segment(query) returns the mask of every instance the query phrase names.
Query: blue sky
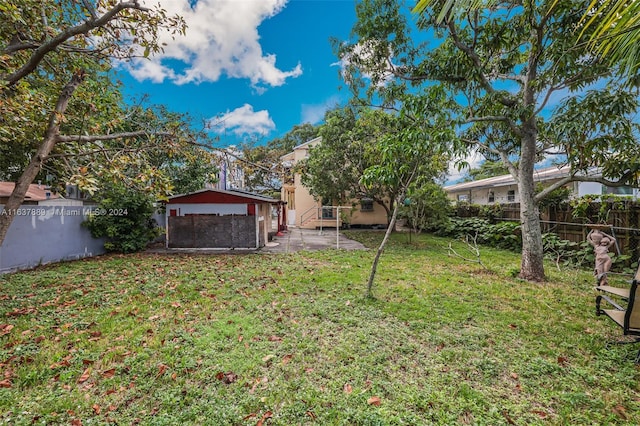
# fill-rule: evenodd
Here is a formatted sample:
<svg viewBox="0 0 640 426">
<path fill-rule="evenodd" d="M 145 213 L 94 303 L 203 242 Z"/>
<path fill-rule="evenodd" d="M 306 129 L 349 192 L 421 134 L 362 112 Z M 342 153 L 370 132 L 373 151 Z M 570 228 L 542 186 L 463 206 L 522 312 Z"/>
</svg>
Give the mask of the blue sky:
<svg viewBox="0 0 640 426">
<path fill-rule="evenodd" d="M 295 125 L 306 122 L 318 124 L 328 108 L 347 102 L 348 90 L 340 88 L 339 66 L 331 48 L 330 38 L 347 39 L 355 20 L 355 2 L 351 0 L 159 0 L 167 12 L 182 15 L 188 24 L 187 35 L 174 40 L 164 35 L 165 54 L 118 66 L 118 77 L 123 81 L 125 96 L 137 97 L 147 93 L 150 103 L 166 105 L 172 111 L 187 112 L 196 119 L 196 126 L 209 121 L 212 136 L 219 136 L 218 146 L 226 146 L 244 140 L 266 141 L 284 135 Z M 158 0 L 146 0 L 140 3 L 157 4 Z"/>
</svg>

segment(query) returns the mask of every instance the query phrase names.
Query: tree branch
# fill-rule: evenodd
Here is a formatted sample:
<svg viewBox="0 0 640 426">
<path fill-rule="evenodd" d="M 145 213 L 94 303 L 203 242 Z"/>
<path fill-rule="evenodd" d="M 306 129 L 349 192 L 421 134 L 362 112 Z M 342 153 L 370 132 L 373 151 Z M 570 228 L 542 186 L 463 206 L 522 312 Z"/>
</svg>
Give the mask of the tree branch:
<svg viewBox="0 0 640 426">
<path fill-rule="evenodd" d="M 457 33 L 455 25 L 453 21 L 449 21 L 447 25 L 455 46 L 463 52 L 470 59 L 480 78 L 480 84 L 489 94 L 496 94 L 497 92 L 491 84 L 482 69 L 482 65 L 480 57 L 475 51 L 475 50 L 461 41 Z M 504 106 L 511 107 L 516 106 L 516 101 L 504 96 L 499 99 Z"/>
<path fill-rule="evenodd" d="M 49 53 L 53 51 L 65 42 L 73 37 L 83 34 L 87 34 L 94 29 L 105 26 L 109 22 L 117 17 L 120 12 L 126 9 L 133 9 L 148 12 L 150 9 L 140 6 L 136 0 L 131 2 L 122 2 L 118 4 L 97 19 L 86 21 L 81 24 L 68 28 L 38 47 L 32 54 L 28 61 L 19 69 L 12 74 L 3 77 L 2 79 L 8 82 L 8 86 L 14 85 L 23 78 L 35 70 L 38 65 L 44 58 Z"/>
<path fill-rule="evenodd" d="M 609 187 L 619 187 L 626 186 L 628 182 L 634 175 L 634 171 L 629 171 L 624 174 L 616 181 L 612 181 L 603 177 L 589 176 L 583 176 L 572 174 L 558 181 L 547 187 L 536 195 L 534 199 L 538 202 L 546 197 L 550 193 L 555 190 L 562 187 L 567 184 L 573 182 L 593 182 L 602 184 Z"/>
<path fill-rule="evenodd" d="M 51 112 L 47 128 L 42 142 L 37 151 L 32 157 L 30 162 L 18 179 L 12 192 L 3 208 L 4 212 L 0 212 L 0 247 L 4 240 L 15 213 L 22 203 L 30 185 L 37 175 L 57 141 L 57 137 L 59 133 L 59 123 L 67 108 L 72 95 L 84 79 L 84 72 L 78 72 L 74 74 L 69 82 L 61 91 L 56 104 L 55 110 Z"/>
<path fill-rule="evenodd" d="M 111 140 L 129 138 L 144 136 L 173 136 L 173 134 L 168 132 L 159 132 L 153 133 L 146 131 L 136 131 L 132 132 L 124 132 L 111 134 L 95 135 L 57 135 L 57 142 L 67 143 L 70 142 L 93 142 L 103 140 Z"/>
</svg>

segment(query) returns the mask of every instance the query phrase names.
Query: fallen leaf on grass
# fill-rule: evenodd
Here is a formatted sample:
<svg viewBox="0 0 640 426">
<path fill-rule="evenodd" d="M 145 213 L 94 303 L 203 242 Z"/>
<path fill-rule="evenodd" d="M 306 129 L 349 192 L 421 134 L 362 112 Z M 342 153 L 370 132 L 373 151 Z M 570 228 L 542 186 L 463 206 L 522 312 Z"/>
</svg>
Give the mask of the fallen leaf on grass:
<svg viewBox="0 0 640 426">
<path fill-rule="evenodd" d="M 621 405 L 617 405 L 613 408 L 613 412 L 619 417 L 624 420 L 627 420 L 626 409 Z"/>
<path fill-rule="evenodd" d="M 163 375 L 166 371 L 168 367 L 166 365 L 162 364 L 161 363 L 158 367 L 158 372 L 156 376 L 157 377 L 159 377 Z"/>
<path fill-rule="evenodd" d="M 268 340 L 274 342 L 278 342 L 282 341 L 282 338 L 278 336 L 273 335 L 269 337 Z"/>
<path fill-rule="evenodd" d="M 316 420 L 317 416 L 311 411 L 307 411 L 306 414 L 307 415 L 313 419 L 314 420 Z"/>
<path fill-rule="evenodd" d="M 370 405 L 379 406 L 381 405 L 381 401 L 380 397 L 376 396 L 371 396 L 367 401 L 368 404 Z"/>
<path fill-rule="evenodd" d="M 225 372 L 227 373 L 219 372 L 216 374 L 216 378 L 221 381 L 225 384 L 229 384 L 233 383 L 237 381 L 238 377 L 235 373 L 231 372 Z"/>
<path fill-rule="evenodd" d="M 516 424 L 512 418 L 510 416 L 507 411 L 503 411 L 502 414 L 506 420 L 508 424 L 512 425 L 516 425 Z"/>
<path fill-rule="evenodd" d="M 12 383 L 10 379 L 5 379 L 0 381 L 0 388 L 10 388 L 12 387 Z"/>
<path fill-rule="evenodd" d="M 37 311 L 33 308 L 26 308 L 20 309 L 16 308 L 12 311 L 6 313 L 6 316 L 11 317 L 25 315 L 36 312 Z"/>
<path fill-rule="evenodd" d="M 10 324 L 0 324 L 0 336 L 2 336 L 10 333 L 11 331 L 14 327 L 14 325 Z"/>
<path fill-rule="evenodd" d="M 94 404 L 92 407 L 93 411 L 95 415 L 99 415 L 101 412 L 102 411 L 100 406 L 98 404 Z"/>
<path fill-rule="evenodd" d="M 352 392 L 352 386 L 348 383 L 346 383 L 343 388 L 344 393 L 349 394 L 353 393 Z"/>
<path fill-rule="evenodd" d="M 107 370 L 101 372 L 101 376 L 104 378 L 110 378 L 114 376 L 116 371 L 115 367 L 111 369 Z"/>
<path fill-rule="evenodd" d="M 283 357 L 282 362 L 285 366 L 287 364 L 293 359 L 293 355 L 292 354 L 288 354 Z"/>
<path fill-rule="evenodd" d="M 542 419 L 546 419 L 548 416 L 549 415 L 545 412 L 540 410 L 533 410 L 532 413 L 537 415 Z"/>
<path fill-rule="evenodd" d="M 563 367 L 567 365 L 568 361 L 568 358 L 561 356 L 560 355 L 557 359 L 558 364 Z"/>
<path fill-rule="evenodd" d="M 91 374 L 91 368 L 87 368 L 79 378 L 77 383 L 81 384 L 87 381 L 89 378 Z"/>
<path fill-rule="evenodd" d="M 257 423 L 256 426 L 263 426 L 265 420 L 269 419 L 273 417 L 273 413 L 271 411 L 267 411 Z"/>
</svg>

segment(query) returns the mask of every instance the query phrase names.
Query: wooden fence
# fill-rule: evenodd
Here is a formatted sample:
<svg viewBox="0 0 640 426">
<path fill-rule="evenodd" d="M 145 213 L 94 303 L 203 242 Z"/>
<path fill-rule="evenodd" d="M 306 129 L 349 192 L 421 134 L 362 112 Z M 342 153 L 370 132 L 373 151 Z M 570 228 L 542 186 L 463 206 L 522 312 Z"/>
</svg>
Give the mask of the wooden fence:
<svg viewBox="0 0 640 426">
<path fill-rule="evenodd" d="M 542 209 L 540 217 L 543 232 L 553 232 L 563 239 L 575 242 L 581 242 L 586 241 L 586 236 L 591 229 L 590 224 L 606 224 L 610 226 L 608 230 L 604 228 L 604 232 L 610 233 L 615 236 L 621 254 L 630 255 L 632 259 L 640 259 L 640 205 L 636 202 L 629 202 L 622 205 L 614 205 L 610 203 L 601 210 L 601 203 L 594 202 L 590 204 L 583 217 L 574 217 L 573 213 L 574 209 L 568 204 L 562 204 L 558 206 L 550 206 Z M 488 208 L 474 205 L 459 207 L 456 214 L 460 217 L 486 217 L 495 222 L 506 221 L 520 221 L 520 205 L 516 203 L 503 205 L 498 208 L 494 207 Z M 606 211 L 605 220 L 601 220 L 601 211 Z M 491 212 L 488 215 L 482 212 Z"/>
</svg>

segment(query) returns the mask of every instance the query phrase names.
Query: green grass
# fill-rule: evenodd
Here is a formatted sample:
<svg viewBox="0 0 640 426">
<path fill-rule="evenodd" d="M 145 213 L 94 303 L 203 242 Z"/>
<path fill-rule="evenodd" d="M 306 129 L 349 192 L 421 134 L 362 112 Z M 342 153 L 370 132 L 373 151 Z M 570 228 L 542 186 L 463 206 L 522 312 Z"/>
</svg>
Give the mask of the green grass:
<svg viewBox="0 0 640 426">
<path fill-rule="evenodd" d="M 381 261 L 374 287 L 375 300 L 362 297 L 374 251 L 328 251 L 277 255 L 264 254 L 196 256 L 128 255 L 72 262 L 0 277 L 0 392 L 0 424 L 51 424 L 236 425 L 307 425 L 394 425 L 451 424 L 508 425 L 640 424 L 639 372 L 633 361 L 638 348 L 632 345 L 607 347 L 607 342 L 621 339 L 621 332 L 611 321 L 594 315 L 593 278 L 588 271 L 547 269 L 549 281 L 541 285 L 512 278 L 519 265 L 518 254 L 483 248 L 482 259 L 489 270 L 447 255 L 448 240 L 425 236 L 394 235 Z M 350 233 L 373 248 L 383 236 L 377 232 Z"/>
</svg>

